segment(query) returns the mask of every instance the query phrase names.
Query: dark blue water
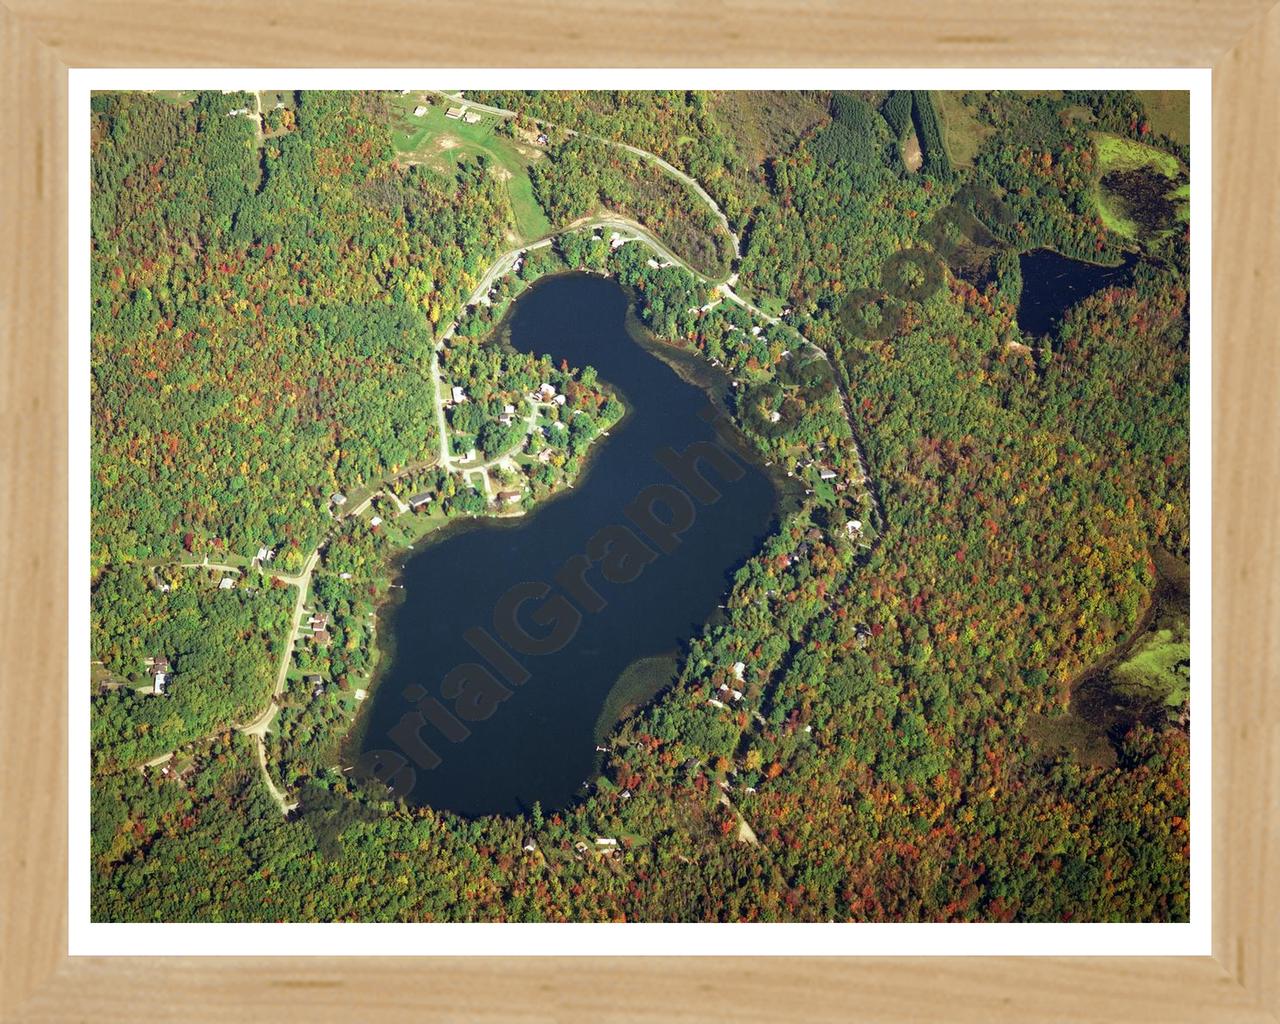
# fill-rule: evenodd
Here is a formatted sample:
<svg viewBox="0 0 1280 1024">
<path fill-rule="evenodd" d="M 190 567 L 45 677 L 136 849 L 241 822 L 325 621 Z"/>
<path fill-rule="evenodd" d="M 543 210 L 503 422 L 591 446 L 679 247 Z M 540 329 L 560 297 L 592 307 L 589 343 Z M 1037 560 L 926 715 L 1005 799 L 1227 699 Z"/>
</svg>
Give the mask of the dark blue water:
<svg viewBox="0 0 1280 1024">
<path fill-rule="evenodd" d="M 1047 335 L 1056 328 L 1066 310 L 1100 289 L 1113 285 L 1129 285 L 1138 257 L 1128 252 L 1119 266 L 1106 266 L 1070 258 L 1048 249 L 1035 249 L 1019 256 L 1023 287 L 1017 315 L 1019 327 L 1025 332 L 1036 335 Z"/>
<path fill-rule="evenodd" d="M 717 441 L 706 395 L 639 344 L 626 328 L 627 296 L 613 281 L 585 275 L 566 275 L 544 280 L 518 300 L 510 317 L 510 342 L 518 350 L 590 366 L 621 393 L 629 415 L 594 447 L 589 470 L 572 490 L 516 522 L 477 522 L 413 556 L 403 569 L 404 601 L 388 614 L 395 655 L 371 698 L 362 764 L 412 802 L 472 815 L 526 811 L 536 799 L 547 810 L 566 806 L 581 794 L 596 761 L 594 727 L 609 689 L 631 661 L 679 648 L 701 629 L 727 591 L 733 572 L 758 549 L 776 518 L 777 493 L 769 478 L 737 448 L 721 443 L 713 460 L 697 462 L 697 475 L 679 479 L 657 459 L 660 452 L 681 453 L 694 443 Z M 535 594 L 513 616 L 526 637 L 512 631 L 502 598 L 523 583 Z M 516 651 L 511 638 L 550 637 L 540 652 Z M 588 542 L 606 526 L 613 546 L 592 550 Z M 676 490 L 651 492 L 642 507 L 631 504 L 654 484 Z M 600 560 L 619 556 L 607 579 Z M 556 580 L 568 561 L 574 570 Z"/>
</svg>

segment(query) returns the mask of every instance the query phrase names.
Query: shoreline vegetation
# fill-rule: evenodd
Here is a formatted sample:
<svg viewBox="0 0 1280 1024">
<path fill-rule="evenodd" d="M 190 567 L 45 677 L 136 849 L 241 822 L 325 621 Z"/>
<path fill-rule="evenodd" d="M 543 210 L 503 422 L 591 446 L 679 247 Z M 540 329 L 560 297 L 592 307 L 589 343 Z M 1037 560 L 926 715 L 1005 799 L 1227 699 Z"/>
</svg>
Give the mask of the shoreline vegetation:
<svg viewBox="0 0 1280 1024">
<path fill-rule="evenodd" d="M 93 913 L 96 920 L 1185 920 L 1188 911 L 1185 662 L 1176 621 L 1137 630 L 1158 580 L 1148 549 L 1189 555 L 1187 241 L 1168 160 L 1189 161 L 1165 106 L 1155 130 L 1135 93 L 889 93 L 719 97 L 695 93 L 430 94 L 103 94 L 94 98 L 94 659 Z M 490 343 L 515 295 L 555 268 L 611 274 L 627 289 L 656 354 L 695 376 L 713 367 L 731 382 L 719 401 L 796 498 L 666 681 L 652 658 L 629 665 L 608 700 L 631 712 L 608 728 L 596 781 L 572 809 L 475 820 L 395 803 L 348 781 L 334 760 L 375 678 L 396 552 L 408 556 L 490 509 L 511 522 L 590 468 L 601 430 L 581 432 L 539 484 L 538 447 L 513 455 L 514 428 L 550 441 L 557 407 L 523 400 L 545 382 L 570 406 L 611 400 L 584 372 L 514 361 Z M 1011 740 L 1076 713 L 1070 681 L 1123 647 L 1131 680 L 1160 678 L 1168 710 L 1101 724 L 1112 759 Z M 1104 264 L 1140 250 L 1133 281 L 1081 298 L 1043 340 L 1018 331 L 1017 254 L 1039 247 Z M 1142 223 L 1129 234 L 1104 205 L 1101 176 L 1153 166 L 1171 191 L 1147 202 L 1148 178 L 1113 182 Z M 934 249 L 946 258 L 934 291 L 898 260 L 906 299 L 888 294 L 881 265 Z M 279 664 L 283 686 L 265 714 L 243 722 Z M 201 645 L 173 608 L 220 620 Z M 157 659 L 169 665 L 165 696 L 145 694 Z M 219 642 L 244 653 L 230 674 L 211 652 Z M 520 501 L 494 507 L 490 499 L 523 478 Z M 686 222 L 672 242 L 641 225 Z M 591 849 L 592 836 L 615 836 L 617 853 Z M 543 203 L 577 222 L 558 232 Z M 577 153 L 602 166 L 557 166 Z M 431 512 L 405 510 L 431 491 Z M 295 596 L 302 623 L 284 629 Z"/>
</svg>

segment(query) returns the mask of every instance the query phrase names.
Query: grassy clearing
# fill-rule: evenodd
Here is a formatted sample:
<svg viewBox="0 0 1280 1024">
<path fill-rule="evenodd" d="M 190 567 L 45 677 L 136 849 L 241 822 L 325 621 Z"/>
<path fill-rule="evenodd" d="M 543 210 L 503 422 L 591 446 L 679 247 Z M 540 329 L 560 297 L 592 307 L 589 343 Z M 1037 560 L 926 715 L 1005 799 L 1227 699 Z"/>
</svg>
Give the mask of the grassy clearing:
<svg viewBox="0 0 1280 1024">
<path fill-rule="evenodd" d="M 1165 135 L 1174 141 L 1186 145 L 1190 145 L 1190 114 L 1189 109 L 1190 95 L 1188 91 L 1139 91 L 1137 94 L 1141 100 L 1149 122 L 1154 132 Z"/>
<path fill-rule="evenodd" d="M 953 167 L 972 167 L 983 142 L 995 129 L 980 123 L 971 109 L 963 103 L 963 93 L 952 91 L 932 91 L 931 95 L 942 129 L 944 148 Z"/>
<path fill-rule="evenodd" d="M 525 242 L 549 234 L 551 226 L 533 194 L 527 168 L 542 155 L 539 148 L 522 144 L 495 132 L 499 119 L 490 114 L 481 113 L 481 120 L 474 124 L 445 117 L 446 108 L 457 104 L 433 95 L 412 93 L 390 97 L 390 103 L 395 115 L 392 137 L 393 146 L 405 159 L 424 164 L 442 173 L 453 174 L 461 162 L 483 156 L 493 171 L 506 182 L 518 233 Z M 427 106 L 427 112 L 419 118 L 413 112 L 417 106 Z"/>
<path fill-rule="evenodd" d="M 1173 155 L 1142 143 L 1107 133 L 1098 132 L 1093 134 L 1098 156 L 1100 170 L 1104 174 L 1116 171 L 1136 170 L 1144 166 L 1151 166 L 1166 177 L 1171 178 L 1178 176 L 1180 168 L 1179 160 Z"/>
<path fill-rule="evenodd" d="M 1171 707 L 1180 707 L 1189 697 L 1190 666 L 1189 624 L 1186 615 L 1176 614 L 1162 617 L 1159 627 L 1146 635 L 1133 649 L 1129 657 L 1112 670 L 1112 677 L 1117 690 L 1123 693 L 1136 696 L 1148 696 Z"/>
</svg>

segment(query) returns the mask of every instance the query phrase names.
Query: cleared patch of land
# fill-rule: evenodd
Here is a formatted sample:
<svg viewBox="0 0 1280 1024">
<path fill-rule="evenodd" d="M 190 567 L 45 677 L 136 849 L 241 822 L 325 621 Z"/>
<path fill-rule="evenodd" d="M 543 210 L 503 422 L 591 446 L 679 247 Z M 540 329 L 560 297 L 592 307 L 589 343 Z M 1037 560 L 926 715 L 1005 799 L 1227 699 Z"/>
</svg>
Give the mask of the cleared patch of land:
<svg viewBox="0 0 1280 1024">
<path fill-rule="evenodd" d="M 900 145 L 901 157 L 903 164 L 910 173 L 916 173 L 923 164 L 923 153 L 917 135 L 913 128 Z"/>
<path fill-rule="evenodd" d="M 1149 123 L 1153 132 L 1164 135 L 1176 142 L 1186 145 L 1190 145 L 1190 122 L 1189 103 L 1190 95 L 1188 91 L 1139 91 L 1137 94 L 1141 100 Z"/>
<path fill-rule="evenodd" d="M 994 129 L 979 122 L 974 111 L 964 103 L 964 93 L 953 91 L 931 91 L 935 110 L 941 123 L 944 147 L 953 167 L 971 167 L 982 144 Z"/>
<path fill-rule="evenodd" d="M 495 131 L 500 118 L 478 110 L 479 120 L 474 123 L 445 116 L 448 108 L 462 105 L 432 94 L 411 93 L 389 97 L 394 116 L 392 142 L 401 159 L 426 165 L 444 174 L 455 174 L 460 163 L 482 156 L 507 187 L 518 232 L 524 242 L 547 236 L 552 226 L 534 197 L 528 167 L 542 156 L 542 150 Z M 426 107 L 422 116 L 416 116 L 414 110 Z"/>
</svg>

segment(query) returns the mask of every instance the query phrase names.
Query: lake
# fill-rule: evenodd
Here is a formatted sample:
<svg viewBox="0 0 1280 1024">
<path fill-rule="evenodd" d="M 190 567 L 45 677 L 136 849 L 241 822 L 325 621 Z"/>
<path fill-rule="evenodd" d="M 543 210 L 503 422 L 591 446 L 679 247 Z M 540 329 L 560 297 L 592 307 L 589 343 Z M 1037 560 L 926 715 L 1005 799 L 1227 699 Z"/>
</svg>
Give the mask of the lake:
<svg viewBox="0 0 1280 1024">
<path fill-rule="evenodd" d="M 479 520 L 448 529 L 444 537 L 409 558 L 402 567 L 403 599 L 385 610 L 379 627 L 391 656 L 364 712 L 361 763 L 410 802 L 473 816 L 527 811 L 536 800 L 546 810 L 562 808 L 581 796 L 597 765 L 597 723 L 615 684 L 635 661 L 669 656 L 702 629 L 726 594 L 734 572 L 757 551 L 776 521 L 779 491 L 734 435 L 718 443 L 707 394 L 654 354 L 655 347 L 629 313 L 629 298 L 616 282 L 580 273 L 545 278 L 516 301 L 504 324 L 515 349 L 591 367 L 619 392 L 629 414 L 592 448 L 587 468 L 573 488 L 516 520 Z M 699 442 L 706 457 L 682 468 L 671 457 Z"/>
<path fill-rule="evenodd" d="M 1066 310 L 1103 287 L 1130 284 L 1137 261 L 1136 254 L 1126 253 L 1122 263 L 1114 266 L 1100 265 L 1070 258 L 1049 249 L 1036 249 L 1021 254 L 1019 258 L 1023 285 L 1017 315 L 1018 326 L 1025 332 L 1036 335 L 1046 335 L 1056 328 Z"/>
</svg>

